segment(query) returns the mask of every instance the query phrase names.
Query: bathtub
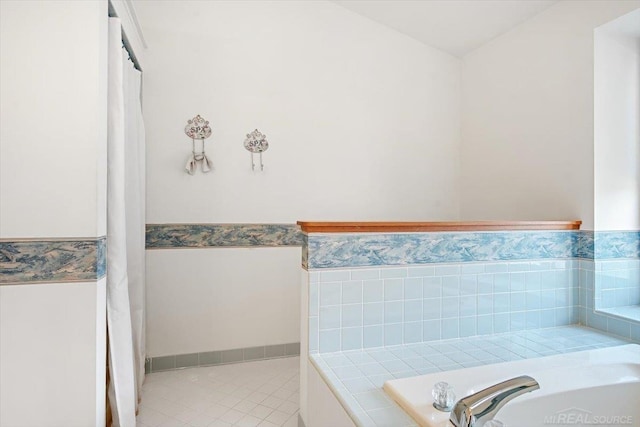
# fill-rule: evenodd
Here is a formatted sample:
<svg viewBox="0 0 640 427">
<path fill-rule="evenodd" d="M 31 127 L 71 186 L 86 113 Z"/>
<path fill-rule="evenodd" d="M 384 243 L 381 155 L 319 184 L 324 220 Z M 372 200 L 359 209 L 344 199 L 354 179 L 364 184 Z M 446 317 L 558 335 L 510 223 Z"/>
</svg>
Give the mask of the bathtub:
<svg viewBox="0 0 640 427">
<path fill-rule="evenodd" d="M 522 375 L 528 375 L 536 379 L 540 385 L 540 389 L 520 396 L 505 405 L 494 418 L 501 421 L 508 427 L 591 426 L 640 426 L 640 345 L 630 344 L 620 346 L 517 361 L 443 372 L 408 378 L 386 381 L 383 389 L 422 427 L 449 427 L 449 413 L 438 411 L 432 405 L 431 391 L 434 384 L 443 380 L 453 386 L 457 398 L 461 398 L 507 379 Z"/>
</svg>

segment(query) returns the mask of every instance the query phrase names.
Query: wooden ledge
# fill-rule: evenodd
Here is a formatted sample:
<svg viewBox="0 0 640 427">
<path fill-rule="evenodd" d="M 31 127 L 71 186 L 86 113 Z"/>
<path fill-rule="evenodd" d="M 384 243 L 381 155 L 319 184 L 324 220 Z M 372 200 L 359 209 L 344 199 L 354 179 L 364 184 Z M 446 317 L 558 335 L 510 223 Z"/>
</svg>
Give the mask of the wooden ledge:
<svg viewBox="0 0 640 427">
<path fill-rule="evenodd" d="M 582 220 L 574 221 L 472 221 L 450 222 L 326 222 L 298 221 L 297 223 L 305 233 L 353 233 L 392 232 L 431 232 L 454 231 L 493 231 L 526 230 L 579 230 Z"/>
</svg>

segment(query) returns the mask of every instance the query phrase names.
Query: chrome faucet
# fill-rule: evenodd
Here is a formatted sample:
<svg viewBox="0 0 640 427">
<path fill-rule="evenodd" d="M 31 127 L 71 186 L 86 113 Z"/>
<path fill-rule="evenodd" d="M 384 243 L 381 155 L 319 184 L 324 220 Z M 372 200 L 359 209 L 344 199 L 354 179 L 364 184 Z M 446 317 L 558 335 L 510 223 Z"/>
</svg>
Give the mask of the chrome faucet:
<svg viewBox="0 0 640 427">
<path fill-rule="evenodd" d="M 540 387 L 537 381 L 529 376 L 520 376 L 491 386 L 485 389 L 461 399 L 455 405 L 450 416 L 450 423 L 456 427 L 481 427 L 486 423 L 494 418 L 498 411 L 507 403 L 511 400 L 525 393 L 539 389 Z"/>
</svg>

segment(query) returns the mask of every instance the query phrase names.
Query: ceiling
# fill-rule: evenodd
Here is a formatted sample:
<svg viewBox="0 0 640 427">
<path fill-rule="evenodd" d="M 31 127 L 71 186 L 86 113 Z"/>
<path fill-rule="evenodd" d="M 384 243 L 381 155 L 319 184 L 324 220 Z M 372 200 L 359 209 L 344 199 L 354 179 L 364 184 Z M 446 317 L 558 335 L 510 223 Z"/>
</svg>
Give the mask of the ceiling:
<svg viewBox="0 0 640 427">
<path fill-rule="evenodd" d="M 463 56 L 499 35 L 539 13 L 558 2 L 558 0 L 334 0 L 334 3 L 432 46 L 458 57 Z"/>
</svg>

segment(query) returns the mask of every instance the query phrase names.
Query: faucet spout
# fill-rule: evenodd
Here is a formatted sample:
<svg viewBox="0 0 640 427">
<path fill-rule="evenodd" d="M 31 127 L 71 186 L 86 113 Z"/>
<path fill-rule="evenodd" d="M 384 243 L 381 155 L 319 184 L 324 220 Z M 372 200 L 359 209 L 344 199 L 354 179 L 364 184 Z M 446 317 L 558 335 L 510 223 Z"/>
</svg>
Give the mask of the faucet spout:
<svg viewBox="0 0 640 427">
<path fill-rule="evenodd" d="M 539 389 L 540 387 L 537 381 L 533 378 L 529 376 L 520 376 L 491 386 L 485 389 L 461 399 L 456 403 L 451 413 L 450 420 L 451 424 L 456 427 L 481 427 L 488 421 L 493 419 L 499 410 L 507 403 L 513 399 L 525 393 Z"/>
</svg>

